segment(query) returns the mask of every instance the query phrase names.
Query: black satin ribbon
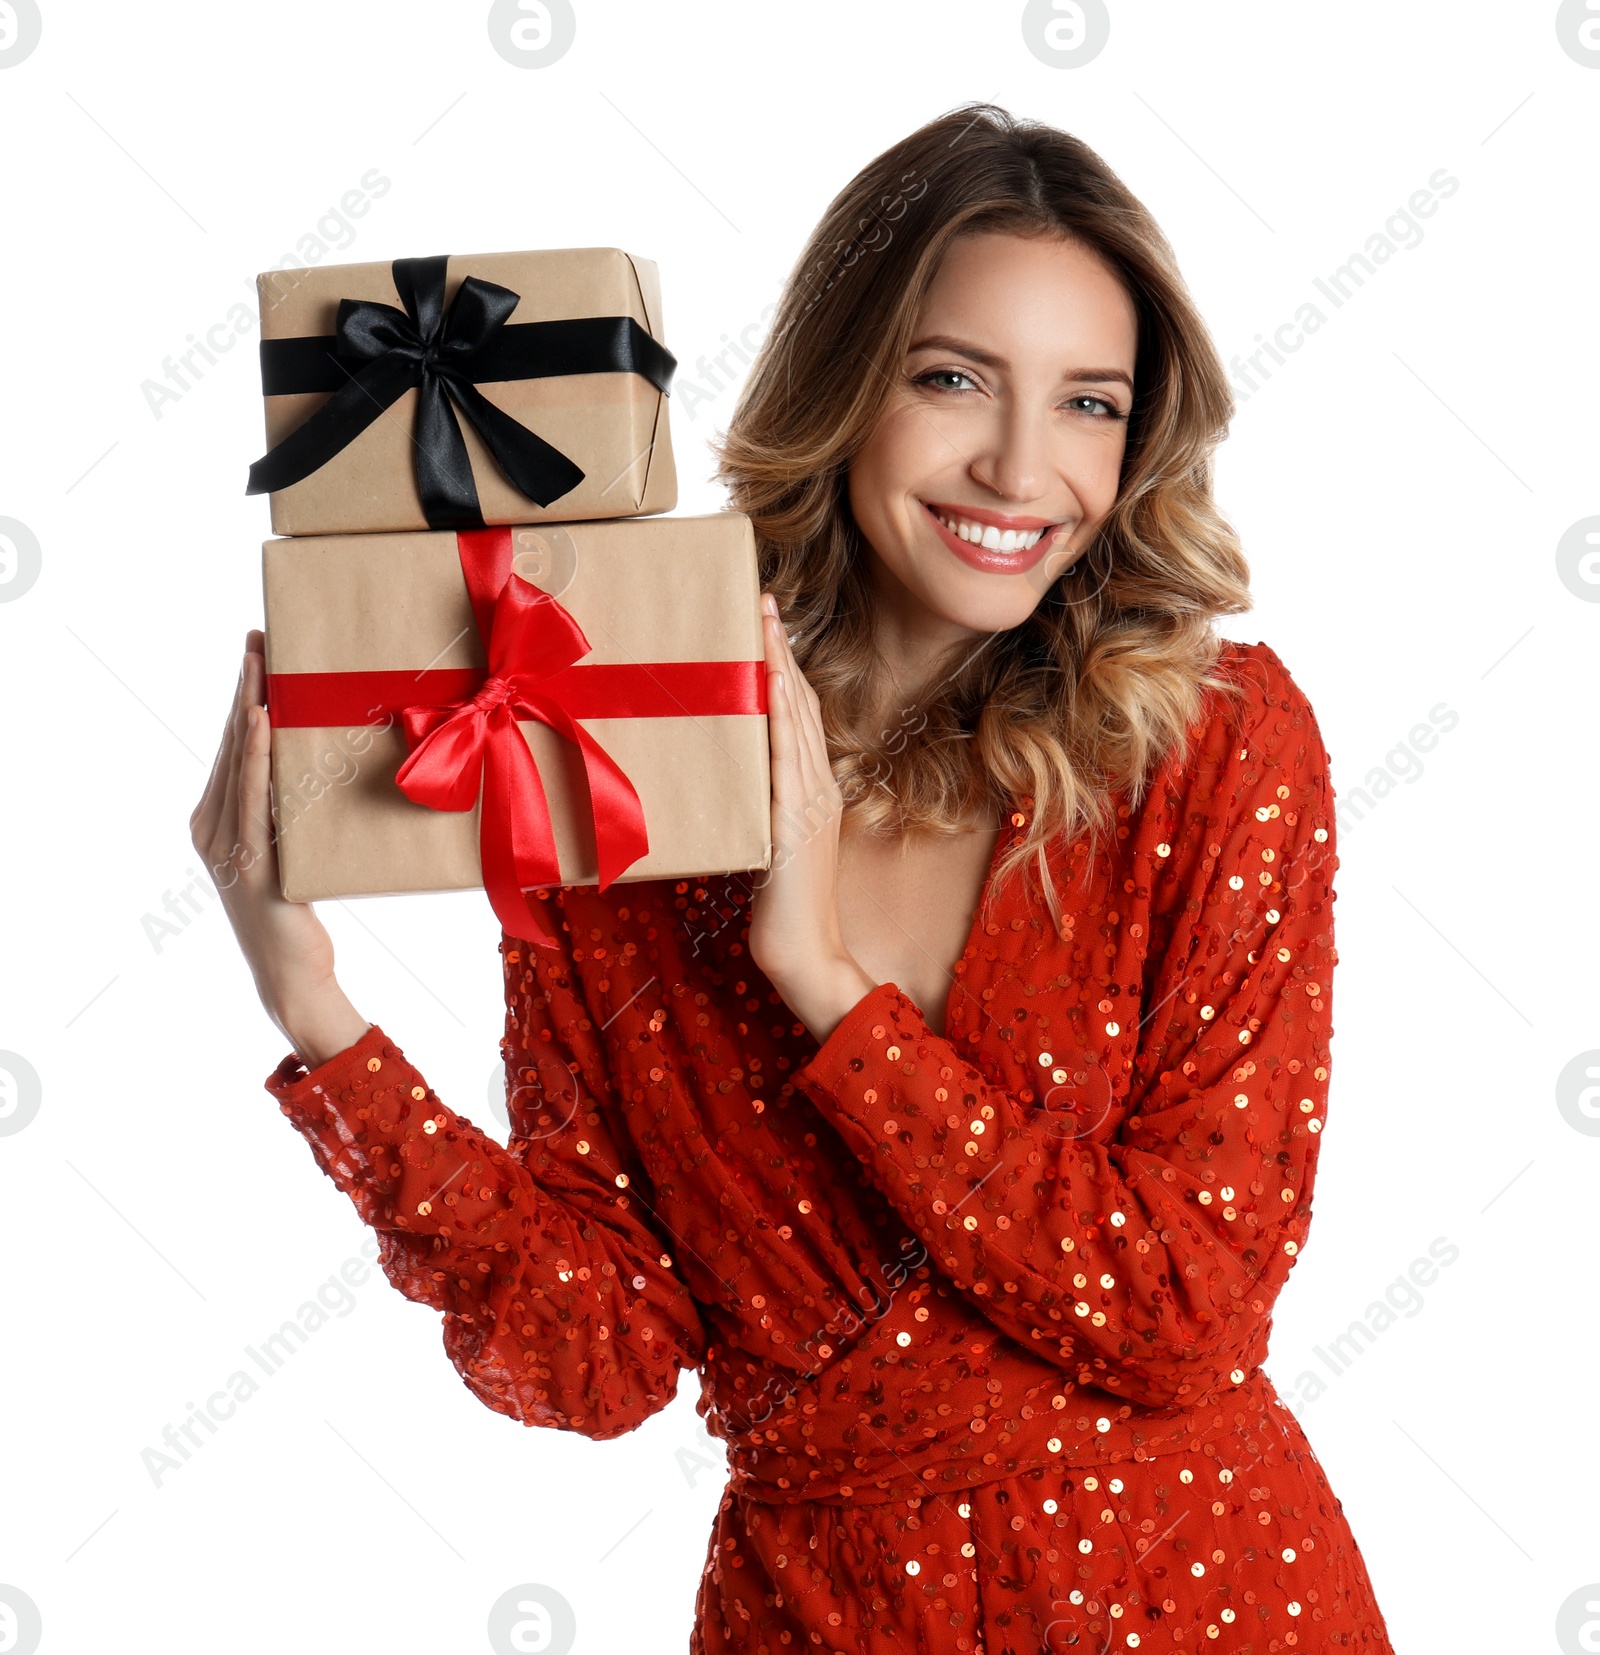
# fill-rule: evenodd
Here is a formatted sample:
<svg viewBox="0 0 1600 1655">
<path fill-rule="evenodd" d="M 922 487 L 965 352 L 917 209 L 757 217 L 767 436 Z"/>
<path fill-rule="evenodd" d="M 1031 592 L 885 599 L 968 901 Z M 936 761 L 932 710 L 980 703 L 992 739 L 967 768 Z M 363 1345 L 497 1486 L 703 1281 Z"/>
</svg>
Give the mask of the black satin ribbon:
<svg viewBox="0 0 1600 1655">
<path fill-rule="evenodd" d="M 394 260 L 393 276 L 404 310 L 371 301 L 340 300 L 335 335 L 267 340 L 260 343 L 264 396 L 332 391 L 331 399 L 250 468 L 248 495 L 288 488 L 323 466 L 413 387 L 419 390 L 412 435 L 416 480 L 427 522 L 435 529 L 484 527 L 478 496 L 456 410 L 465 415 L 515 489 L 543 508 L 581 483 L 585 473 L 561 452 L 482 397 L 479 383 L 600 372 L 637 372 L 665 395 L 670 389 L 676 359 L 629 316 L 600 317 L 508 325 L 520 295 L 477 277 L 465 277 L 448 309 L 444 303 L 447 257 Z"/>
</svg>

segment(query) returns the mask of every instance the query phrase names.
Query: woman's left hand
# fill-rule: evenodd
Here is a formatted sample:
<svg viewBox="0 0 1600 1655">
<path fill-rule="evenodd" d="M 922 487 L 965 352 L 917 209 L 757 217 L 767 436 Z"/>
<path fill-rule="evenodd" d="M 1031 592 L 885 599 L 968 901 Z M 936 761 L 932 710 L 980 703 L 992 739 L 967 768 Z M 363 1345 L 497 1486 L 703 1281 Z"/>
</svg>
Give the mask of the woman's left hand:
<svg viewBox="0 0 1600 1655">
<path fill-rule="evenodd" d="M 838 908 L 839 842 L 843 800 L 828 759 L 818 698 L 796 664 L 772 594 L 762 594 L 772 777 L 772 864 L 755 893 L 748 945 L 751 958 L 819 1042 L 825 1041 L 842 1018 L 876 984 L 852 957 L 843 941 Z"/>
</svg>

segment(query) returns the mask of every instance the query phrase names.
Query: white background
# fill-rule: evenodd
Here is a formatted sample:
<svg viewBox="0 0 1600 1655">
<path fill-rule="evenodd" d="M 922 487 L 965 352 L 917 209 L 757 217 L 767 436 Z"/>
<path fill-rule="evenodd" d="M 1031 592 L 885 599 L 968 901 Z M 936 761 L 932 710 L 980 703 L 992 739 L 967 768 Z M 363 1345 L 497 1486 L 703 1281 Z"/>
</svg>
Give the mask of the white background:
<svg viewBox="0 0 1600 1655">
<path fill-rule="evenodd" d="M 1053 67 L 1026 49 L 1017 3 L 813 0 L 809 6 L 581 0 L 573 48 L 557 64 L 515 68 L 491 49 L 484 3 L 45 4 L 39 48 L 0 73 L 0 515 L 22 521 L 43 547 L 32 589 L 0 604 L 5 951 L 0 957 L 0 1042 L 42 1077 L 42 1108 L 0 1143 L 0 1595 L 24 1592 L 43 1614 L 43 1650 L 484 1650 L 494 1601 L 524 1582 L 552 1586 L 573 1604 L 579 1652 L 684 1648 L 708 1526 L 721 1489 L 687 1375 L 676 1404 L 607 1446 L 529 1429 L 481 1407 L 441 1351 L 437 1314 L 404 1301 L 377 1272 L 273 1379 L 245 1356 L 356 1255 L 366 1231 L 261 1087 L 282 1053 L 214 901 L 157 949 L 145 919 L 198 868 L 186 831 L 231 693 L 245 630 L 258 622 L 266 502 L 242 494 L 263 446 L 253 333 L 159 416 L 141 389 L 375 167 L 392 185 L 330 258 L 616 244 L 659 261 L 681 384 L 773 301 L 820 211 L 857 168 L 922 121 L 972 97 L 1062 125 L 1092 144 L 1150 207 L 1175 248 L 1225 359 L 1254 348 L 1441 168 L 1460 181 L 1418 243 L 1398 252 L 1265 386 L 1241 403 L 1216 488 L 1246 542 L 1258 607 L 1226 630 L 1271 643 L 1316 708 L 1342 794 L 1445 703 L 1459 723 L 1342 837 L 1331 1121 L 1322 1150 L 1315 1224 L 1278 1310 L 1269 1371 L 1300 1417 L 1359 1540 L 1398 1651 L 1561 1648 L 1560 1605 L 1599 1579 L 1595 1259 L 1600 1138 L 1577 1130 L 1558 1109 L 1556 1081 L 1600 1036 L 1593 943 L 1597 607 L 1558 579 L 1562 534 L 1598 512 L 1594 188 L 1600 75 L 1560 49 L 1553 0 L 1287 7 L 1117 0 L 1108 48 L 1080 68 Z M 487 1102 L 503 1015 L 494 919 L 480 894 L 326 904 L 343 981 L 460 1112 L 498 1133 Z M 1406 1313 L 1337 1377 L 1316 1357 L 1444 1236 L 1460 1250 Z M 140 1458 L 197 1401 L 251 1370 L 262 1389 L 158 1485 Z M 722 505 L 703 441 L 727 420 L 731 387 L 674 418 L 685 513 Z M 1327 1389 L 1307 1406 L 1299 1375 L 1319 1372 Z"/>
</svg>

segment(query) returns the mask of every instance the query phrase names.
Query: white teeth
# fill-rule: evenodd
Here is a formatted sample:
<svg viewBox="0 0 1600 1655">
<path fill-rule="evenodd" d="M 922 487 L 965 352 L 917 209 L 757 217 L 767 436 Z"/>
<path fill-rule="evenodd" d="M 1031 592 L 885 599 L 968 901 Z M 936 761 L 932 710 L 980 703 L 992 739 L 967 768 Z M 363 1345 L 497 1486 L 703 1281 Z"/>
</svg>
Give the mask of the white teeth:
<svg viewBox="0 0 1600 1655">
<path fill-rule="evenodd" d="M 950 518 L 939 512 L 939 522 L 964 541 L 979 545 L 985 549 L 1009 552 L 1026 550 L 1034 546 L 1047 530 L 1020 531 L 1016 530 L 1000 530 L 992 525 L 984 525 L 957 518 Z"/>
</svg>

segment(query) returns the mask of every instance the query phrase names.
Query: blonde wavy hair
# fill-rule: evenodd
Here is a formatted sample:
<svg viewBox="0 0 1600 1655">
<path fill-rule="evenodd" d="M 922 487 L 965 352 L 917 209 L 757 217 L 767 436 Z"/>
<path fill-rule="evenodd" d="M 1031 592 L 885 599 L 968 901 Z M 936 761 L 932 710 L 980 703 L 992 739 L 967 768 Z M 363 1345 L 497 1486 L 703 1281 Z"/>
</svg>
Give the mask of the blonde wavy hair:
<svg viewBox="0 0 1600 1655">
<path fill-rule="evenodd" d="M 762 584 L 777 596 L 799 665 L 818 695 L 834 775 L 857 822 L 875 832 L 955 832 L 980 815 L 1032 803 L 1026 830 L 996 866 L 996 888 L 1031 861 L 1053 919 L 1059 916 L 1046 850 L 1088 834 L 1092 849 L 1115 825 L 1118 796 L 1136 806 L 1155 767 L 1185 743 L 1206 686 L 1235 687 L 1215 669 L 1221 645 L 1213 620 L 1251 608 L 1247 565 L 1237 537 L 1212 500 L 1212 457 L 1235 408 L 1221 361 L 1156 221 L 1096 153 L 1075 137 L 986 103 L 970 103 L 926 124 L 869 162 L 831 203 L 791 273 L 725 434 L 712 445 L 731 506 L 754 519 Z M 847 503 L 849 466 L 888 408 L 927 291 L 952 241 L 978 231 L 1066 237 L 1094 251 L 1117 274 L 1138 311 L 1136 382 L 1118 496 L 1094 543 L 1050 588 L 1027 621 L 944 663 L 894 729 L 871 729 L 882 669 L 874 646 L 866 545 Z"/>
</svg>

